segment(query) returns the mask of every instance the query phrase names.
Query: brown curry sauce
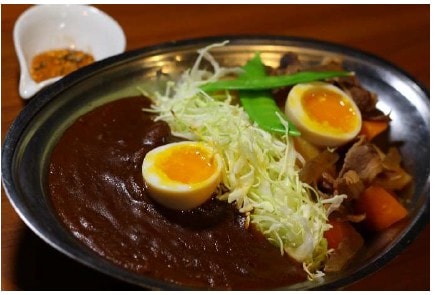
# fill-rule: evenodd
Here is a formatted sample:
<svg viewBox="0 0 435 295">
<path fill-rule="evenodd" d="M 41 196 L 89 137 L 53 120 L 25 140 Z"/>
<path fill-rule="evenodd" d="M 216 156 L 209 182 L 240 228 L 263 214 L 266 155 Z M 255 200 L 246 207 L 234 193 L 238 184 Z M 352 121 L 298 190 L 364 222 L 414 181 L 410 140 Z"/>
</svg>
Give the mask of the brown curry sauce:
<svg viewBox="0 0 435 295">
<path fill-rule="evenodd" d="M 300 265 L 286 256 L 281 255 L 279 249 L 272 245 L 252 227 L 245 229 L 245 217 L 237 212 L 230 204 L 212 199 L 201 207 L 190 211 L 173 211 L 157 205 L 147 196 L 141 172 L 141 165 L 146 152 L 171 140 L 170 130 L 166 123 L 153 121 L 151 115 L 141 110 L 149 105 L 148 99 L 141 97 L 133 97 L 112 102 L 97 108 L 81 117 L 65 131 L 52 153 L 48 178 L 48 186 L 53 206 L 61 220 L 74 236 L 102 256 L 116 264 L 134 272 L 150 277 L 190 287 L 224 289 L 268 289 L 281 287 L 305 280 L 306 274 Z"/>
</svg>

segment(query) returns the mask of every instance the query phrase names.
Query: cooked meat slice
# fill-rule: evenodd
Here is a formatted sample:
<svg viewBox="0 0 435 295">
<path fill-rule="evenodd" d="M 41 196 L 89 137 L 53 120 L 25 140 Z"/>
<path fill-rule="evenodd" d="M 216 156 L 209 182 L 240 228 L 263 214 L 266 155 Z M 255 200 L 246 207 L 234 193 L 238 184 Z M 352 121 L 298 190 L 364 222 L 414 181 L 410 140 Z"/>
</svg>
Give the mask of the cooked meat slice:
<svg viewBox="0 0 435 295">
<path fill-rule="evenodd" d="M 342 71 L 344 70 L 341 63 L 339 61 L 328 59 L 330 60 L 326 60 L 321 64 L 316 66 L 312 66 L 305 70 L 314 71 Z"/>
<path fill-rule="evenodd" d="M 280 59 L 280 64 L 277 70 L 280 74 L 289 74 L 294 73 L 301 70 L 302 66 L 298 55 L 292 52 L 288 52 L 282 56 L 281 61 Z"/>
<path fill-rule="evenodd" d="M 326 171 L 324 171 L 321 176 L 321 177 L 320 181 L 318 185 L 318 189 L 330 195 L 333 195 L 334 193 L 334 186 L 335 178 L 330 172 Z"/>
<path fill-rule="evenodd" d="M 390 148 L 386 155 L 379 151 L 382 159 L 383 171 L 378 175 L 373 182 L 385 188 L 393 191 L 402 189 L 412 181 L 412 177 L 401 167 L 401 156 L 397 148 Z"/>
<path fill-rule="evenodd" d="M 347 196 L 346 202 L 358 198 L 364 189 L 364 185 L 359 176 L 358 173 L 353 170 L 349 170 L 344 173 L 342 177 L 337 178 L 334 183 L 334 190 L 335 194 L 346 194 Z"/>
<path fill-rule="evenodd" d="M 348 151 L 345 156 L 343 166 L 337 177 L 342 178 L 347 171 L 352 170 L 356 172 L 363 183 L 368 183 L 372 182 L 375 177 L 383 171 L 382 161 L 377 149 L 371 144 L 366 142 L 364 137 L 361 137 L 359 141 L 354 144 Z"/>
<path fill-rule="evenodd" d="M 362 86 L 356 76 L 347 76 L 349 77 L 344 77 L 336 79 L 338 86 L 348 93 L 353 99 L 363 114 L 365 113 L 374 111 L 376 108 L 377 101 L 377 96 L 364 88 Z"/>
<path fill-rule="evenodd" d="M 376 94 L 369 91 L 363 87 L 358 79 L 354 76 L 349 76 L 335 79 L 337 86 L 342 89 L 350 95 L 358 107 L 361 113 L 363 119 L 368 120 L 378 120 L 389 121 L 390 119 L 388 115 L 386 115 L 376 107 L 378 100 Z"/>
</svg>

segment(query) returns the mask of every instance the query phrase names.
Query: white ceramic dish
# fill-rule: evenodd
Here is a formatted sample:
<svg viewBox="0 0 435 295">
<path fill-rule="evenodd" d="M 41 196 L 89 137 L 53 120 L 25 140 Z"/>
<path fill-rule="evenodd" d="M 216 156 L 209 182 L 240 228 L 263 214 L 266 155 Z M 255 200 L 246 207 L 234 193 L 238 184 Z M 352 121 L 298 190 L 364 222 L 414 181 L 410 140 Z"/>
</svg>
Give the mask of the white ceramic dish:
<svg viewBox="0 0 435 295">
<path fill-rule="evenodd" d="M 57 77 L 37 83 L 31 78 L 29 69 L 32 58 L 39 53 L 49 50 L 66 48 L 80 50 L 92 54 L 96 61 L 121 53 L 125 50 L 126 44 L 125 34 L 120 26 L 113 18 L 94 7 L 85 5 L 37 5 L 30 8 L 23 13 L 18 19 L 15 24 L 13 33 L 14 43 L 20 66 L 20 75 L 19 90 L 20 96 L 24 99 L 29 99 L 37 92 L 44 87 L 60 79 L 62 77 Z"/>
</svg>

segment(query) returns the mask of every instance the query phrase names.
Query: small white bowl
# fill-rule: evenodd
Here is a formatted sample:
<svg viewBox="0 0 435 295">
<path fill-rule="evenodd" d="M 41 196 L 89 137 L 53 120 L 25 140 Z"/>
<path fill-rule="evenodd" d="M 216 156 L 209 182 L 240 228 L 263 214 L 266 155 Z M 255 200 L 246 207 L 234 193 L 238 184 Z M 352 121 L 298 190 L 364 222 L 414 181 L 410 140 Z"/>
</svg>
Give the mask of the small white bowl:
<svg viewBox="0 0 435 295">
<path fill-rule="evenodd" d="M 125 50 L 126 44 L 125 34 L 119 24 L 112 18 L 108 15 L 94 7 L 85 5 L 37 5 L 30 8 L 23 13 L 18 19 L 15 24 L 13 33 L 14 43 L 20 66 L 20 74 L 19 91 L 20 95 L 23 99 L 27 99 L 31 97 L 42 88 L 58 80 L 63 77 L 57 77 L 37 83 L 30 77 L 30 67 L 32 59 L 35 55 L 45 51 L 56 49 L 65 49 L 65 48 L 83 51 L 92 55 L 96 61 L 121 53 Z"/>
</svg>

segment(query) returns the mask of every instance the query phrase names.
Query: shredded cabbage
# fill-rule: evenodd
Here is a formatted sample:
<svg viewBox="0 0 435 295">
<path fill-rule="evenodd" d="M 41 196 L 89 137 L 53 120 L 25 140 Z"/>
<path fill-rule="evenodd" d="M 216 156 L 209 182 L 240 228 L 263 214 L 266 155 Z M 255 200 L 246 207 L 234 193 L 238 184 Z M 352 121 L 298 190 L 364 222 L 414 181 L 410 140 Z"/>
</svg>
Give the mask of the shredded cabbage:
<svg viewBox="0 0 435 295">
<path fill-rule="evenodd" d="M 240 73 L 241 68 L 224 68 L 217 63 L 209 52 L 213 47 L 226 45 L 223 43 L 211 45 L 198 51 L 199 56 L 192 68 L 184 72 L 178 81 L 168 83 L 165 93 L 155 92 L 152 98 L 153 104 L 147 111 L 156 112 L 156 120 L 162 120 L 168 123 L 174 135 L 187 139 L 208 142 L 224 160 L 224 170 L 223 183 L 229 191 L 219 196 L 221 200 L 236 204 L 239 211 L 246 214 L 250 223 L 254 224 L 257 228 L 268 240 L 297 261 L 301 262 L 312 279 L 323 275 L 319 270 L 327 255 L 327 244 L 323 236 L 324 231 L 330 228 L 327 222 L 328 210 L 324 203 L 330 203 L 329 209 L 336 208 L 341 202 L 343 198 L 339 196 L 322 202 L 314 189 L 300 181 L 296 167 L 296 160 L 301 158 L 294 148 L 292 137 L 272 134 L 261 129 L 250 121 L 243 109 L 230 94 L 212 97 L 198 89 L 202 84 L 220 79 L 227 75 Z M 200 70 L 200 65 L 204 58 L 212 65 L 213 71 Z"/>
</svg>

